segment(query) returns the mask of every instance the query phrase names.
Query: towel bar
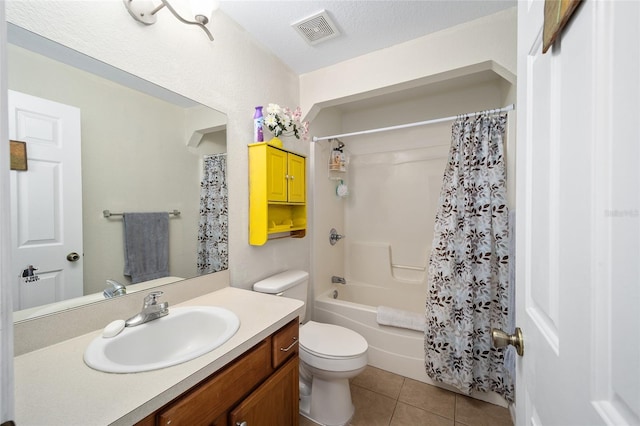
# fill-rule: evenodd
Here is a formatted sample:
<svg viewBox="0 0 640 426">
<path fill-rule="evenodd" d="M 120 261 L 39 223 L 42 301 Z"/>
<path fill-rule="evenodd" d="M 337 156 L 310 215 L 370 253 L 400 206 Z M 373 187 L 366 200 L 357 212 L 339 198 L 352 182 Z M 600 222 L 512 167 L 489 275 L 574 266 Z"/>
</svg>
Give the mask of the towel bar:
<svg viewBox="0 0 640 426">
<path fill-rule="evenodd" d="M 108 210 L 103 210 L 103 214 L 104 218 L 108 218 L 112 216 L 123 216 L 124 213 L 113 213 Z M 170 215 L 178 216 L 182 213 L 179 210 L 175 209 L 172 211 L 167 213 Z"/>
</svg>

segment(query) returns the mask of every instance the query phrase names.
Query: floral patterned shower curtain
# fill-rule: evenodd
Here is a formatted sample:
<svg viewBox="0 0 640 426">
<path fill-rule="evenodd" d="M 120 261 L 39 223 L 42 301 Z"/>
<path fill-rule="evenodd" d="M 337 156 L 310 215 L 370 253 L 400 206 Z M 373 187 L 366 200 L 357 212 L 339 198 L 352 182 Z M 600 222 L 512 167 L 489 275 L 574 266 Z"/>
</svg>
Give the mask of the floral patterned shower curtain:
<svg viewBox="0 0 640 426">
<path fill-rule="evenodd" d="M 449 161 L 446 167 L 436 220 L 428 274 L 430 285 L 426 306 L 427 327 L 425 332 L 426 372 L 433 380 L 451 385 L 468 395 L 472 390 L 497 392 L 513 402 L 513 384 L 505 370 L 503 360 L 504 350 L 492 348 L 491 327 L 506 329 L 509 312 L 509 248 L 508 209 L 506 203 L 506 180 L 503 152 L 503 135 L 507 115 L 482 114 L 458 118 L 453 125 Z"/>
<path fill-rule="evenodd" d="M 204 157 L 203 177 L 201 182 L 200 215 L 198 237 L 198 250 L 197 267 L 199 274 L 215 272 L 228 269 L 228 195 L 226 175 L 227 162 L 225 153 Z"/>
</svg>

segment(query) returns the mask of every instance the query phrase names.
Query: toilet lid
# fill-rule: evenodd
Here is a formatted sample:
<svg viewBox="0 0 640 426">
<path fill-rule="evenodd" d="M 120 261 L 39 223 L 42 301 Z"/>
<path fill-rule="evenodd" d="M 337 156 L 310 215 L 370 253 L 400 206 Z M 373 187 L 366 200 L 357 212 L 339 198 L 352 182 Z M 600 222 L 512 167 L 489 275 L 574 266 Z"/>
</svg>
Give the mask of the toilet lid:
<svg viewBox="0 0 640 426">
<path fill-rule="evenodd" d="M 368 343 L 361 335 L 349 329 L 340 326 L 309 321 L 299 329 L 300 339 L 299 344 L 305 349 L 320 356 L 329 357 L 353 357 L 358 356 L 366 352 L 368 348 Z"/>
</svg>

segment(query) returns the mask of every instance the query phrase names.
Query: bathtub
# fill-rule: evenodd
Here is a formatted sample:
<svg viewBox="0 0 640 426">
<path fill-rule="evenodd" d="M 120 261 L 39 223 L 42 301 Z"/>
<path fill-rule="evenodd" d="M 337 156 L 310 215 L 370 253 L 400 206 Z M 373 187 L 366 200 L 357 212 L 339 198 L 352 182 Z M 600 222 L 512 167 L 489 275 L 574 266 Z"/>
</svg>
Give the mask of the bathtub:
<svg viewBox="0 0 640 426">
<path fill-rule="evenodd" d="M 434 384 L 426 374 L 424 364 L 424 333 L 412 330 L 380 325 L 376 322 L 377 306 L 383 305 L 415 312 L 424 313 L 425 309 L 426 293 L 423 286 L 418 286 L 412 291 L 405 290 L 400 292 L 387 288 L 349 281 L 347 285 L 336 286 L 327 292 L 316 297 L 314 307 L 314 320 L 344 326 L 361 334 L 367 341 L 369 345 L 368 355 L 369 365 L 423 382 Z M 334 291 L 337 291 L 338 297 L 333 299 Z"/>
<path fill-rule="evenodd" d="M 314 305 L 314 317 L 316 321 L 344 326 L 361 334 L 368 341 L 368 365 L 455 392 L 460 392 L 449 385 L 434 382 L 425 372 L 424 332 L 379 325 L 376 319 L 378 306 L 388 306 L 413 312 L 425 313 L 426 291 L 424 285 L 410 286 L 403 286 L 402 291 L 395 289 L 366 284 L 347 280 L 347 285 L 336 285 L 328 291 L 316 297 Z M 472 391 L 470 397 L 505 407 L 509 405 L 499 394 L 492 392 L 484 393 Z M 334 300 L 334 292 L 338 293 Z"/>
</svg>

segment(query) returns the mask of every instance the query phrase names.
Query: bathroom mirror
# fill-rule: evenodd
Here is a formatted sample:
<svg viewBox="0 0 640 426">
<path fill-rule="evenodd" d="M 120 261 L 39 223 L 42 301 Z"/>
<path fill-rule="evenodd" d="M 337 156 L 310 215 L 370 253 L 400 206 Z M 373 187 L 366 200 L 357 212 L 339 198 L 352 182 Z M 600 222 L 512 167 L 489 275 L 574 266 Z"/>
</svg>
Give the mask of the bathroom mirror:
<svg viewBox="0 0 640 426">
<path fill-rule="evenodd" d="M 79 253 L 83 269 L 80 296 L 68 301 L 56 295 L 57 304 L 47 300 L 45 309 L 37 300 L 21 305 L 30 309 L 16 312 L 15 319 L 24 319 L 104 299 L 102 294 L 108 278 L 126 284 L 130 282 L 124 274 L 123 212 L 179 211 L 169 219 L 169 274 L 176 279 L 198 276 L 197 262 L 200 191 L 204 158 L 212 155 L 226 156 L 226 115 L 130 74 L 8 23 L 8 81 L 10 90 L 78 108 L 80 112 L 81 148 L 82 224 L 82 247 L 72 250 Z M 143 289 L 173 281 L 169 278 L 133 285 Z M 109 210 L 112 216 L 106 217 L 103 210 Z"/>
</svg>

